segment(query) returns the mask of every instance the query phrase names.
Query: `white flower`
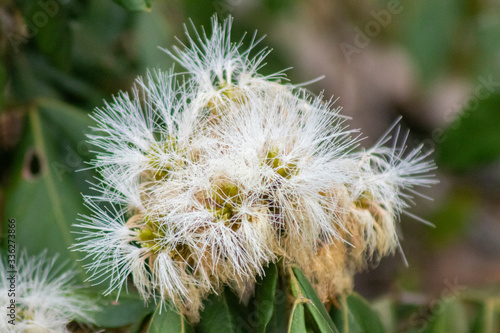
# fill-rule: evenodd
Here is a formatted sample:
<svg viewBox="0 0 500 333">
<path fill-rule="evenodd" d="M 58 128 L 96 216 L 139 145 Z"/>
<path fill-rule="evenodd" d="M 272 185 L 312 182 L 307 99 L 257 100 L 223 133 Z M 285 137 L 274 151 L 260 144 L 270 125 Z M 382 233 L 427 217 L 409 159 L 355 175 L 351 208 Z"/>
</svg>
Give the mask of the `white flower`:
<svg viewBox="0 0 500 333">
<path fill-rule="evenodd" d="M 243 38 L 237 42 L 231 42 L 231 32 L 232 18 L 227 19 L 221 25 L 217 21 L 217 17 L 212 18 L 212 34 L 209 39 L 204 30 L 200 33 L 193 27 L 195 37 L 191 36 L 186 27 L 186 34 L 189 44 L 181 47 L 173 47 L 174 51 L 164 50 L 182 66 L 186 69 L 188 74 L 195 85 L 200 88 L 199 92 L 201 96 L 209 99 L 213 98 L 217 101 L 223 101 L 228 94 L 233 92 L 234 87 L 241 89 L 250 89 L 254 87 L 272 85 L 271 80 L 285 78 L 283 71 L 266 76 L 259 75 L 257 71 L 264 65 L 263 61 L 270 51 L 264 48 L 252 56 L 250 54 L 262 39 L 256 39 L 255 33 L 247 48 L 243 50 Z"/>
<path fill-rule="evenodd" d="M 5 332 L 68 332 L 65 325 L 74 320 L 86 322 L 91 321 L 88 315 L 89 311 L 94 311 L 98 308 L 86 297 L 76 293 L 78 286 L 73 282 L 76 272 L 63 266 L 56 266 L 57 256 L 51 259 L 46 256 L 45 252 L 37 256 L 30 257 L 23 251 L 16 260 L 15 267 L 14 280 L 10 281 L 12 268 L 4 260 L 0 260 L 0 302 L 5 310 L 11 299 L 15 299 L 15 319 L 2 314 L 0 321 L 0 331 Z M 15 297 L 9 297 L 9 289 L 14 290 Z M 8 323 L 13 319 L 15 324 Z M 11 288 L 11 282 L 16 286 Z"/>
<path fill-rule="evenodd" d="M 257 42 L 253 38 L 249 48 L 241 51 L 242 43 L 230 43 L 230 19 L 220 26 L 214 18 L 212 36 L 189 37 L 190 46 L 170 53 L 187 71 L 182 84 L 177 84 L 178 74 L 157 72 L 137 81 L 132 98 L 122 93 L 103 109 L 97 110 L 94 118 L 98 123 L 89 139 L 100 150 L 92 164 L 101 173 L 101 182 L 94 187 L 99 193 L 85 199 L 93 214 L 82 218 L 76 250 L 84 252 L 91 263 L 86 266 L 95 282 L 110 279 L 108 293 L 123 286 L 129 275 L 146 301 L 160 295 L 160 301 L 170 300 L 196 320 L 201 301 L 209 292 L 219 292 L 224 285 L 229 285 L 241 293 L 252 284 L 267 264 L 283 258 L 286 265 L 299 265 L 315 283 L 323 298 L 333 297 L 350 286 L 353 274 L 364 267 L 368 258 L 392 253 L 399 244 L 396 232 L 396 222 L 400 214 L 409 207 L 416 186 L 428 186 L 434 182 L 428 172 L 435 167 L 421 151 L 422 146 L 405 153 L 405 142 L 398 145 L 398 128 L 392 148 L 383 147 L 391 138 L 388 133 L 373 148 L 357 152 L 360 135 L 358 131 L 349 129 L 334 102 L 311 96 L 303 90 L 278 83 L 281 73 L 265 77 L 256 73 L 266 53 L 262 51 L 252 58 L 250 52 Z"/>
</svg>

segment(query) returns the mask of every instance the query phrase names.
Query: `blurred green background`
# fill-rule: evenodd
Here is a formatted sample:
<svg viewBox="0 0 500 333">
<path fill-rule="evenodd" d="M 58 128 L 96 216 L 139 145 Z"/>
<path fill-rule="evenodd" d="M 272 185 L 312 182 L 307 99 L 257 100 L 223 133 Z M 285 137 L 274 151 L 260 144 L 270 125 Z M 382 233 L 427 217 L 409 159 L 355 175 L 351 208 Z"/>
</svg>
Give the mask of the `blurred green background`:
<svg viewBox="0 0 500 333">
<path fill-rule="evenodd" d="M 403 215 L 401 219 L 401 243 L 410 267 L 406 267 L 400 255 L 384 259 L 357 277 L 356 289 L 381 309 L 400 304 L 396 314 L 423 316 L 433 309 L 430 302 L 455 291 L 477 305 L 477 314 L 468 307 L 448 310 L 455 318 L 461 310 L 471 314 L 470 325 L 475 325 L 475 316 L 498 315 L 500 270 L 500 2 L 493 0 L 350 1 L 322 0 L 115 0 L 58 0 L 18 1 L 0 0 L 0 206 L 2 218 L 1 240 L 4 248 L 7 218 L 17 219 L 17 244 L 32 254 L 47 248 L 51 253 L 59 252 L 63 258 L 77 258 L 77 254 L 66 250 L 73 243 L 72 226 L 79 214 L 86 214 L 80 193 L 90 193 L 88 183 L 94 175 L 92 171 L 79 171 L 92 156 L 91 148 L 84 140 L 91 121 L 87 115 L 118 91 L 130 89 L 134 79 L 148 68 L 168 69 L 173 61 L 157 47 L 171 48 L 176 37 L 185 42 L 184 25 L 191 19 L 196 27 L 202 25 L 210 32 L 210 18 L 216 12 L 220 18 L 234 16 L 233 37 L 237 41 L 245 32 L 268 36 L 260 45 L 273 48 L 261 73 L 270 73 L 294 66 L 286 72 L 292 83 L 305 82 L 323 75 L 324 79 L 307 87 L 316 95 L 324 90 L 327 97 L 334 95 L 344 114 L 352 117 L 351 126 L 362 130 L 368 136 L 362 143 L 367 146 L 376 141 L 400 114 L 403 126 L 411 130 L 408 146 L 424 142 L 426 149 L 434 149 L 440 184 L 422 191 L 434 201 L 415 198 L 417 205 L 411 212 L 434 223 L 437 228 L 431 228 Z M 406 320 L 399 328 L 413 325 Z M 498 319 L 489 322 L 498 327 Z"/>
</svg>

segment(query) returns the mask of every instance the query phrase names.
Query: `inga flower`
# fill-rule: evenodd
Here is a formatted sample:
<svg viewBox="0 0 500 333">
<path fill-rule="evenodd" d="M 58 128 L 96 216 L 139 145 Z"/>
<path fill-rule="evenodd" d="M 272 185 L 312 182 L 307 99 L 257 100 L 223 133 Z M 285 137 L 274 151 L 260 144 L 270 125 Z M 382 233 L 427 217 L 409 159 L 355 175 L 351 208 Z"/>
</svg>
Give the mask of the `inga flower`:
<svg viewBox="0 0 500 333">
<path fill-rule="evenodd" d="M 252 58 L 250 53 L 258 42 L 254 36 L 248 48 L 242 50 L 243 42 L 232 43 L 230 39 L 231 20 L 219 25 L 214 17 L 212 37 L 197 33 L 195 39 L 188 35 L 189 45 L 167 52 L 186 69 L 180 84 L 174 71 L 149 73 L 145 79 L 138 79 L 131 96 L 123 92 L 93 116 L 97 123 L 89 139 L 99 150 L 92 164 L 101 174 L 100 183 L 95 185 L 97 195 L 84 197 L 93 214 L 82 217 L 74 249 L 85 253 L 90 262 L 86 267 L 95 282 L 110 281 L 107 293 L 123 287 L 129 275 L 145 300 L 154 299 L 171 302 L 196 321 L 202 301 L 209 293 L 219 292 L 225 284 L 242 294 L 251 287 L 266 265 L 281 260 L 287 265 L 297 265 L 305 271 L 322 298 L 326 300 L 351 287 L 353 274 L 365 267 L 372 256 L 380 257 L 393 253 L 399 245 L 396 224 L 400 214 L 412 205 L 412 195 L 418 194 L 416 187 L 430 185 L 435 182 L 429 172 L 435 167 L 421 147 L 406 152 L 406 139 L 399 140 L 400 129 L 392 129 L 372 148 L 358 151 L 361 133 L 346 126 L 346 119 L 332 100 L 324 101 L 322 95 L 315 97 L 297 87 L 282 84 L 283 73 L 263 77 L 257 73 L 267 52 L 262 51 Z"/>
<path fill-rule="evenodd" d="M 91 321 L 87 313 L 94 311 L 98 308 L 88 299 L 82 295 L 75 294 L 77 287 L 72 281 L 76 275 L 75 271 L 66 269 L 62 266 L 56 266 L 57 257 L 48 258 L 45 252 L 37 256 L 30 257 L 24 252 L 18 257 L 15 269 L 10 268 L 3 259 L 0 263 L 0 304 L 9 305 L 11 299 L 15 299 L 15 311 L 10 311 L 9 314 L 15 312 L 15 318 L 4 314 L 0 320 L 0 330 L 7 333 L 12 332 L 69 332 L 66 328 L 67 324 L 74 320 L 85 322 Z M 10 271 L 17 271 L 14 275 L 15 283 L 15 288 L 11 287 Z M 9 298 L 9 289 L 14 290 L 15 296 Z"/>
</svg>

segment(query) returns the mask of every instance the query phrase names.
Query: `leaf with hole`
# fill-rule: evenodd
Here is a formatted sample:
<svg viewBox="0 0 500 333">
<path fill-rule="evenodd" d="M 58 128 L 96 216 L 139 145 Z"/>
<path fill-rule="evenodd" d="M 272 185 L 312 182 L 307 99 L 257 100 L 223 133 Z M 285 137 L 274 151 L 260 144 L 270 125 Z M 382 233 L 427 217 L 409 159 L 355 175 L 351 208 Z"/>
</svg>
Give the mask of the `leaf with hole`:
<svg viewBox="0 0 500 333">
<path fill-rule="evenodd" d="M 37 101 L 28 114 L 27 119 L 26 134 L 17 151 L 13 170 L 16 170 L 7 188 L 3 224 L 9 218 L 17 219 L 16 242 L 29 253 L 35 254 L 47 249 L 49 254 L 59 253 L 60 257 L 75 263 L 79 256 L 67 248 L 73 244 L 74 238 L 71 232 L 71 226 L 77 219 L 77 214 L 86 212 L 81 193 L 89 191 L 87 181 L 92 178 L 92 172 L 75 172 L 85 166 L 83 161 L 90 158 L 84 134 L 92 120 L 84 113 L 68 105 L 53 100 L 43 99 Z"/>
</svg>

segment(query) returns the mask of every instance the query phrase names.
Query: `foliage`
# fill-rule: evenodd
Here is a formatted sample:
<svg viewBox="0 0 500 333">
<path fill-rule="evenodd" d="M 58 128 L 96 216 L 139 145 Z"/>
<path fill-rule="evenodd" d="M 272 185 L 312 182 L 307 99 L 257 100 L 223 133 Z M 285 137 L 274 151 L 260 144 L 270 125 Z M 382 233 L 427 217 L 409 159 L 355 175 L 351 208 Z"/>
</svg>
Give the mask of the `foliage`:
<svg viewBox="0 0 500 333">
<path fill-rule="evenodd" d="M 190 17 L 196 22 L 207 22 L 215 10 L 223 17 L 232 12 L 239 1 L 180 1 L 164 2 L 148 0 L 63 0 L 6 2 L 0 12 L 0 105 L 2 122 L 7 123 L 9 139 L 1 139 L 0 159 L 2 220 L 1 247 L 5 252 L 7 222 L 10 217 L 18 221 L 17 242 L 32 255 L 45 250 L 71 262 L 80 258 L 67 248 L 73 243 L 72 225 L 85 210 L 81 197 L 95 174 L 84 164 L 93 156 L 84 138 L 92 121 L 87 114 L 117 91 L 130 87 L 132 80 L 147 68 L 166 68 L 170 61 L 156 46 L 169 46 L 173 35 L 181 31 L 179 15 Z M 194 326 L 168 306 L 145 305 L 133 290 L 120 296 L 100 296 L 104 290 L 88 287 L 82 291 L 98 297 L 101 309 L 93 315 L 96 327 L 111 331 L 119 328 L 132 332 L 354 332 L 477 332 L 492 333 L 500 331 L 500 292 L 498 288 L 457 290 L 419 304 L 408 301 L 398 293 L 387 295 L 378 301 L 369 302 L 356 293 L 340 296 L 328 310 L 298 268 L 284 273 L 277 264 L 269 266 L 249 299 L 243 304 L 229 290 L 206 300 L 200 323 Z M 401 42 L 413 59 L 423 82 L 430 85 L 441 76 L 454 71 L 458 67 L 464 68 L 467 76 L 497 81 L 498 65 L 490 64 L 497 58 L 500 29 L 486 23 L 498 20 L 498 12 L 469 1 L 429 1 L 403 3 L 407 9 L 393 28 L 392 35 Z M 500 160 L 500 94 L 495 83 L 486 97 L 472 96 L 457 118 L 445 128 L 437 144 L 439 165 L 456 175 L 471 174 Z M 458 239 L 467 229 L 468 221 L 480 198 L 473 188 L 453 193 L 434 214 L 438 232 L 430 231 L 429 243 L 439 245 Z M 235 27 L 242 34 L 254 22 L 264 26 L 272 18 L 294 10 L 297 1 L 258 0 L 257 15 Z M 283 68 L 285 51 L 278 49 L 270 58 L 269 71 Z M 465 46 L 472 43 L 473 54 Z M 79 279 L 83 282 L 86 278 L 83 271 Z M 291 292 L 293 299 L 286 299 Z"/>
</svg>

